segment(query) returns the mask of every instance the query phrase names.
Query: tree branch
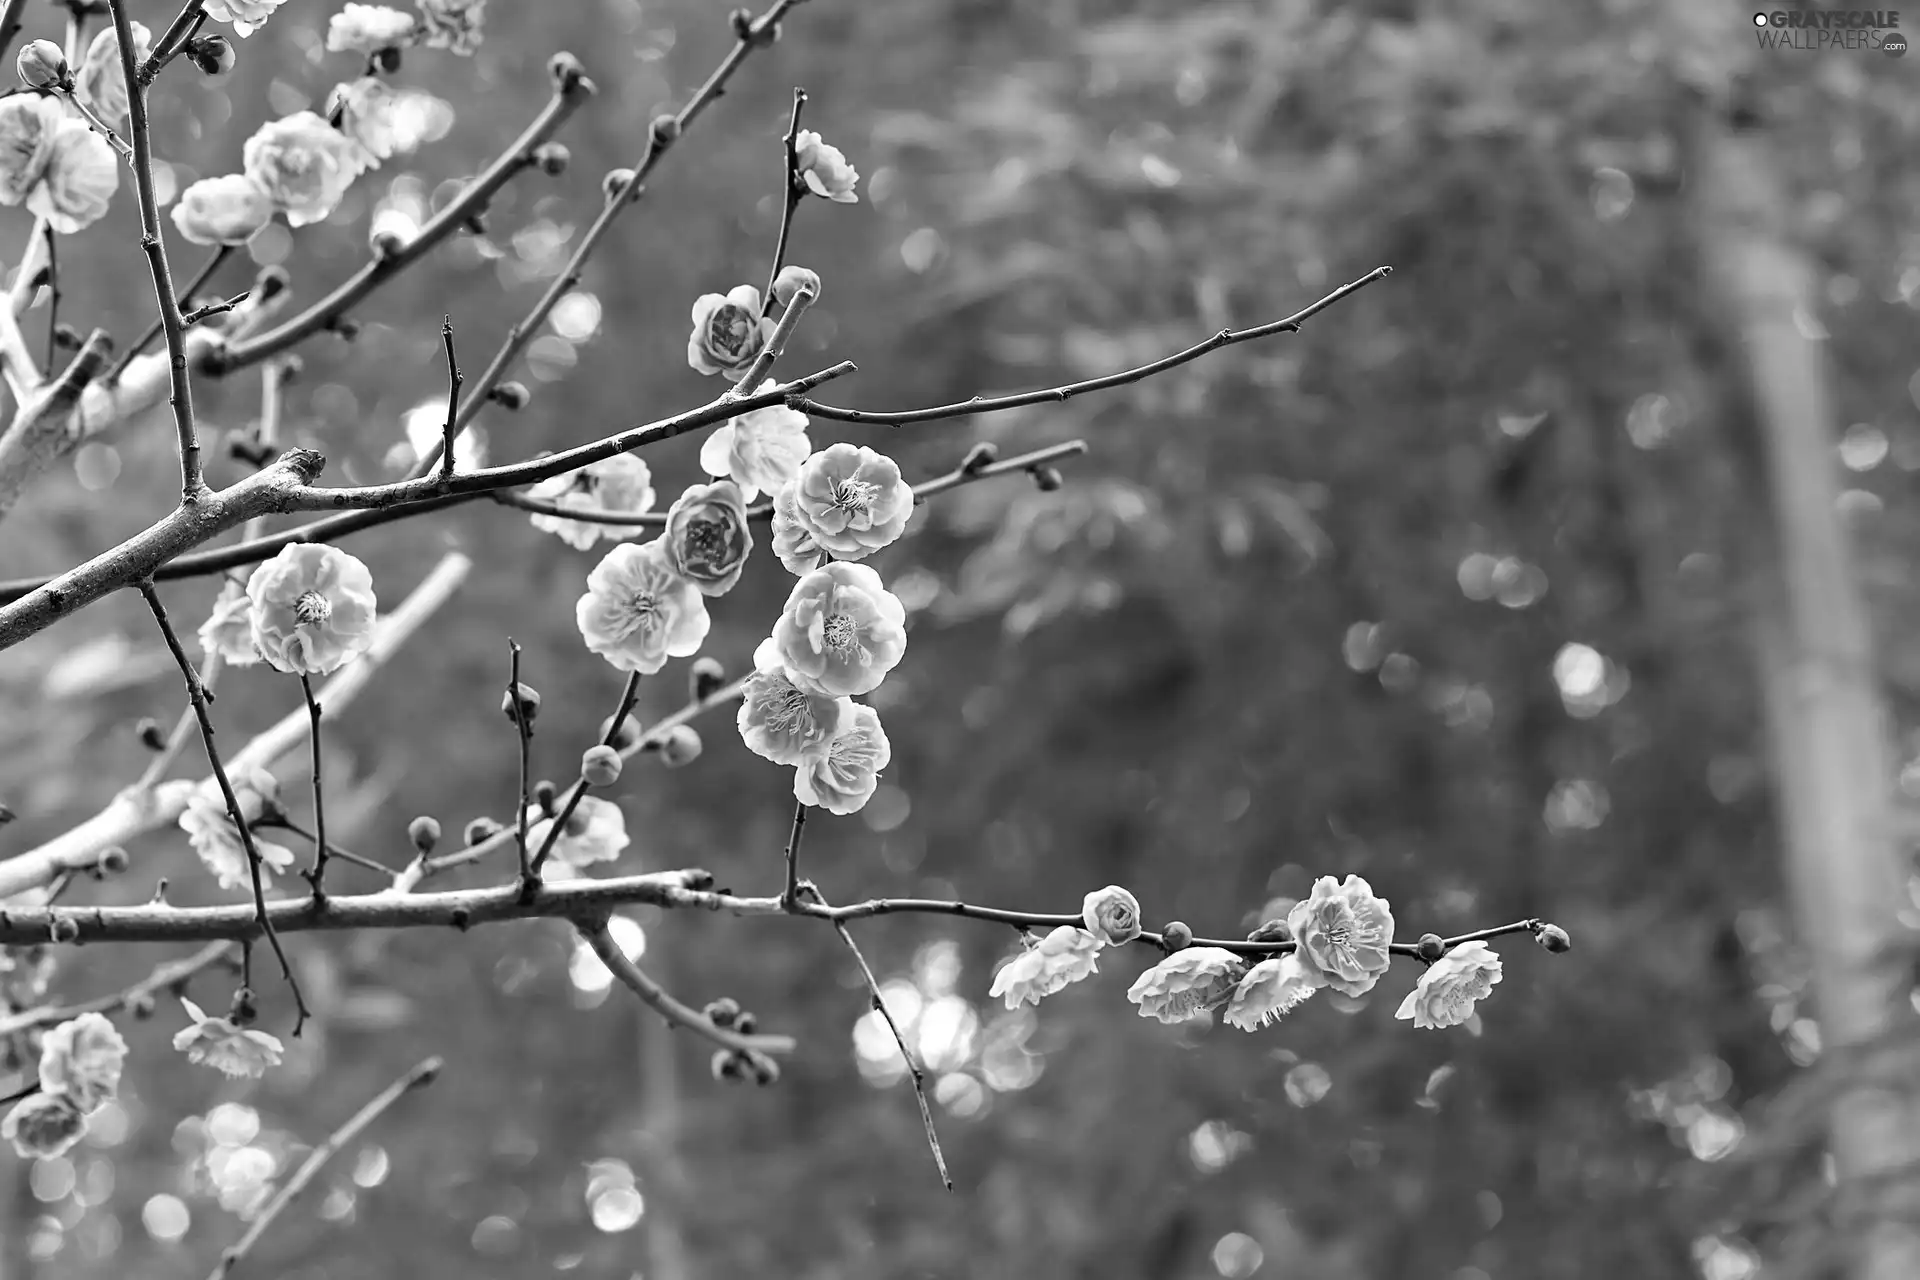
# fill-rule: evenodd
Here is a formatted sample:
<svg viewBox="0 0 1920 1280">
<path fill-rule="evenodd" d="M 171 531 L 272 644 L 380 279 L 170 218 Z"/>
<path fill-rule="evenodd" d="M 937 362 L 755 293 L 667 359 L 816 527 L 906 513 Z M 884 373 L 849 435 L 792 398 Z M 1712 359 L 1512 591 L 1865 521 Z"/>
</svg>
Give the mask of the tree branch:
<svg viewBox="0 0 1920 1280">
<path fill-rule="evenodd" d="M 143 999 L 181 986 L 206 968 L 223 962 L 237 969 L 238 961 L 234 943 L 221 941 L 211 943 L 190 956 L 158 966 L 148 976 L 119 992 L 67 1006 L 47 1006 L 0 1017 L 0 1036 L 62 1023 L 90 1012 L 108 1014 L 131 1010 Z"/>
<path fill-rule="evenodd" d="M 792 1037 L 778 1035 L 744 1034 L 717 1026 L 702 1013 L 678 1001 L 650 978 L 618 947 L 603 917 L 576 922 L 576 929 L 612 973 L 671 1024 L 683 1027 L 723 1048 L 772 1054 L 790 1053 L 797 1046 Z"/>
</svg>

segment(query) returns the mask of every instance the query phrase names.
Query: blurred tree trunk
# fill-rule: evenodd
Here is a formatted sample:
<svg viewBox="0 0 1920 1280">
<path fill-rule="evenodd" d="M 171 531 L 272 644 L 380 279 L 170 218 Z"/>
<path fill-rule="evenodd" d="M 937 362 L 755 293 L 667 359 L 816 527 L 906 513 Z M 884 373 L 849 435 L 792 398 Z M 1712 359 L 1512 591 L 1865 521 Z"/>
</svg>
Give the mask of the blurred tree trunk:
<svg viewBox="0 0 1920 1280">
<path fill-rule="evenodd" d="M 1911 1067 L 1915 1019 L 1909 1001 L 1915 939 L 1900 919 L 1910 872 L 1893 823 L 1890 750 L 1867 613 L 1839 515 L 1834 409 L 1820 340 L 1808 336 L 1821 298 L 1817 274 L 1783 231 L 1792 203 L 1762 136 L 1697 111 L 1688 170 L 1692 220 L 1709 306 L 1729 349 L 1744 357 L 1747 402 L 1759 432 L 1771 514 L 1773 568 L 1755 593 L 1757 639 L 1796 932 L 1807 950 L 1832 1091 L 1826 1112 L 1827 1144 L 1837 1177 L 1833 1230 L 1853 1280 L 1914 1280 L 1920 1273 L 1920 1081 Z"/>
</svg>

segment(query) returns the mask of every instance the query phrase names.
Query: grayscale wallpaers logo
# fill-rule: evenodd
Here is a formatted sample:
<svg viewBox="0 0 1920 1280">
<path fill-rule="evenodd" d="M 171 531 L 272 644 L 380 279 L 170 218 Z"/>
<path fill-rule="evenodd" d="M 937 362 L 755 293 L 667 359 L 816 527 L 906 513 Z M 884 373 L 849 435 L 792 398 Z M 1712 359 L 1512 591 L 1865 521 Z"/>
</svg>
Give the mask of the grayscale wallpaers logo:
<svg viewBox="0 0 1920 1280">
<path fill-rule="evenodd" d="M 1764 49 L 1817 51 L 1844 50 L 1871 50 L 1897 58 L 1905 54 L 1908 42 L 1899 30 L 1900 11 L 1844 10 L 1771 10 L 1753 14 L 1757 43 Z"/>
</svg>

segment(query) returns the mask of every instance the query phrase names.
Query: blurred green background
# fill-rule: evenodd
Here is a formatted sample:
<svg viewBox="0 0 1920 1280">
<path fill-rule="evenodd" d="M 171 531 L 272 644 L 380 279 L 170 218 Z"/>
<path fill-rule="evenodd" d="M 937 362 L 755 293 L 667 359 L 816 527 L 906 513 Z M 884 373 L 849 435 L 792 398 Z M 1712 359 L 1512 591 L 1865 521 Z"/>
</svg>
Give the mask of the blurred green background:
<svg viewBox="0 0 1920 1280">
<path fill-rule="evenodd" d="M 923 916 L 870 922 L 858 934 L 926 1058 L 956 1192 L 940 1189 L 896 1055 L 838 938 L 813 924 L 637 913 L 649 971 L 694 1005 L 727 993 L 803 1044 L 774 1089 L 716 1084 L 701 1045 L 665 1031 L 549 922 L 443 935 L 299 936 L 289 944 L 319 1018 L 264 1081 L 229 1083 L 172 1053 L 177 1006 L 135 1024 L 124 1102 L 66 1159 L 0 1164 L 8 1278 L 202 1275 L 304 1149 L 428 1052 L 449 1066 L 336 1161 L 244 1266 L 290 1280 L 582 1277 L 1394 1277 L 1398 1280 L 1748 1279 L 1777 1240 L 1825 1230 L 1818 1139 L 1794 1083 L 1821 1050 L 1788 924 L 1746 608 L 1757 497 L 1753 437 L 1698 287 L 1680 132 L 1701 85 L 1736 86 L 1792 191 L 1791 230 L 1821 267 L 1851 527 L 1905 760 L 1920 750 L 1914 547 L 1920 462 L 1920 62 L 1859 53 L 1758 53 L 1746 9 L 1622 0 L 1315 3 L 1311 0 L 810 0 L 677 147 L 519 370 L 533 404 L 480 418 L 495 460 L 563 447 L 699 403 L 720 389 L 683 359 L 692 299 L 766 277 L 789 93 L 862 171 L 859 205 L 805 204 L 790 254 L 826 282 L 782 368 L 859 362 L 823 399 L 903 409 L 1101 374 L 1288 312 L 1383 263 L 1396 273 L 1288 335 L 1069 404 L 891 431 L 811 429 L 885 450 L 916 480 L 951 467 L 972 443 L 1091 442 L 1057 494 L 998 480 L 937 499 L 874 564 L 914 610 L 909 657 L 875 696 L 894 749 L 883 789 L 860 816 L 810 824 L 805 861 L 831 899 L 911 894 L 1060 912 L 1110 881 L 1131 887 L 1149 919 L 1237 937 L 1322 874 L 1367 876 L 1412 939 L 1539 914 L 1569 928 L 1576 949 L 1554 958 L 1515 938 L 1479 1029 L 1426 1033 L 1392 1019 L 1411 965 L 1360 1001 L 1327 994 L 1263 1034 L 1143 1022 L 1122 995 L 1146 956 L 1111 955 L 1099 976 L 1017 1015 L 985 1000 L 1009 930 Z M 518 179 L 492 204 L 485 235 L 452 241 L 359 310 L 359 339 L 315 338 L 287 402 L 287 440 L 325 450 L 332 484 L 386 478 L 406 413 L 445 394 L 438 322 L 449 313 L 471 371 L 554 276 L 598 205 L 601 174 L 640 155 L 649 118 L 682 102 L 727 50 L 726 6 L 685 0 L 493 4 L 477 57 L 411 52 L 396 79 L 444 99 L 443 136 L 364 179 L 326 224 L 254 241 L 309 300 L 362 262 L 370 220 L 440 205 L 547 99 L 547 56 L 576 52 L 602 90 L 563 133 L 572 168 Z M 534 768 L 565 780 L 622 681 L 580 644 L 571 609 L 595 560 L 486 503 L 351 538 L 391 605 L 451 546 L 476 558 L 474 577 L 329 736 L 330 832 L 397 864 L 411 817 L 510 817 L 516 747 L 497 709 L 511 635 L 544 702 Z M 0 852 L 25 849 L 93 812 L 146 763 L 133 721 L 178 714 L 180 687 L 137 599 L 116 597 L 0 662 L 0 792 L 20 814 Z M 792 803 L 788 773 L 748 753 L 721 714 L 693 768 L 630 767 L 614 791 L 635 841 L 619 870 L 702 865 L 740 892 L 773 892 Z M 274 16 L 219 82 L 177 63 L 155 92 L 156 146 L 173 186 L 231 170 L 259 120 L 318 104 L 356 62 L 320 46 L 331 5 L 295 2 Z M 157 519 L 177 485 L 165 408 L 63 466 L 0 528 L 0 574 L 54 572 Z M 63 247 L 64 317 L 129 339 L 152 311 L 126 184 L 106 220 Z M 176 831 L 140 841 L 126 877 L 73 890 L 67 901 L 223 900 Z M 706 651 L 742 672 L 792 579 L 764 553 L 721 603 Z M 215 713 L 231 744 L 298 705 L 293 684 L 257 667 L 227 675 Z M 218 484 L 243 474 L 223 445 L 259 414 L 258 375 L 196 386 Z M 114 989 L 177 951 L 139 947 L 63 957 L 55 990 L 69 999 Z M 696 438 L 647 453 L 664 501 L 699 476 Z M 644 687 L 643 720 L 681 703 L 683 662 Z M 167 586 L 175 611 L 197 624 L 217 584 Z M 262 982 L 267 1030 L 287 1031 L 285 988 Z M 25 35 L 58 34 L 58 11 L 32 0 Z M 12 210 L 0 238 L 16 257 L 31 220 Z M 301 815 L 300 757 L 279 770 Z M 200 260 L 167 226 L 177 273 Z"/>
</svg>

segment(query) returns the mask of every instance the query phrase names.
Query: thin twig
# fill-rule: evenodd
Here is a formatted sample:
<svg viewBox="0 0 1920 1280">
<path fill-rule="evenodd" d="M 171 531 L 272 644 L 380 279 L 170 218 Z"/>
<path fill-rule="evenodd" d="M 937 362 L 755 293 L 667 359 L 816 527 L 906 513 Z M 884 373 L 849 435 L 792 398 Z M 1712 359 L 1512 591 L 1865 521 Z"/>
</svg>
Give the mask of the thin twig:
<svg viewBox="0 0 1920 1280">
<path fill-rule="evenodd" d="M 442 331 L 449 376 L 448 407 L 443 433 L 443 449 L 440 471 L 443 478 L 452 477 L 455 461 L 454 439 L 456 435 L 463 377 L 456 359 L 454 332 L 449 315 L 444 318 Z"/>
<path fill-rule="evenodd" d="M 538 869 L 529 849 L 530 759 L 532 728 L 521 695 L 520 664 L 522 648 L 510 638 L 510 672 L 507 690 L 507 702 L 516 731 L 518 748 L 518 799 L 515 824 L 516 844 L 519 860 L 519 875 L 522 892 L 531 896 L 539 887 Z M 548 839 L 548 846 L 563 823 L 556 820 Z"/>
<path fill-rule="evenodd" d="M 311 774 L 314 816 L 314 863 L 307 877 L 315 898 L 324 901 L 324 879 L 330 848 L 326 839 L 322 776 L 322 704 L 315 698 L 309 676 L 302 671 L 299 678 L 310 721 L 311 747 Z"/>
<path fill-rule="evenodd" d="M 65 1022 L 88 1013 L 110 1014 L 134 1009 L 144 997 L 179 987 L 206 968 L 219 963 L 235 964 L 234 943 L 216 940 L 190 956 L 158 966 L 146 977 L 119 992 L 66 1006 L 49 1006 L 0 1017 L 0 1036 Z"/>
<path fill-rule="evenodd" d="M 329 1160 L 408 1092 L 432 1083 L 445 1064 L 439 1056 L 426 1058 L 373 1098 L 310 1153 L 300 1166 L 253 1220 L 239 1241 L 225 1251 L 208 1280 L 224 1280 L 278 1217 L 309 1184 Z"/>
<path fill-rule="evenodd" d="M 177 56 L 195 36 L 206 20 L 204 9 L 205 0 L 189 0 L 151 49 L 149 57 L 136 73 L 139 84 L 143 89 L 151 84 L 161 70 Z"/>
<path fill-rule="evenodd" d="M 783 312 L 772 334 L 728 395 L 738 397 L 759 386 L 781 354 L 805 313 L 817 299 L 817 294 L 811 289 L 803 288 L 796 291 Z"/>
<path fill-rule="evenodd" d="M 228 313 L 249 299 L 252 291 L 248 289 L 228 298 L 211 302 L 183 315 L 182 320 L 184 326 L 189 328 L 211 317 Z"/>
<path fill-rule="evenodd" d="M 571 786 L 531 863 L 532 874 L 537 877 L 579 804 L 592 787 L 583 775 Z M 601 745 L 613 746 L 622 725 L 636 704 L 642 675 L 638 671 L 629 674 L 614 713 L 601 740 Z"/>
<path fill-rule="evenodd" d="M 221 244 L 201 266 L 187 284 L 177 305 L 184 307 L 208 282 L 218 270 L 235 252 L 234 246 Z M 109 386 L 117 383 L 127 368 L 163 332 L 163 321 L 156 317 L 130 347 L 122 354 L 106 377 Z"/>
<path fill-rule="evenodd" d="M 85 102 L 74 93 L 70 87 L 53 90 L 68 103 L 92 130 L 106 140 L 123 161 L 133 157 L 133 148 Z M 49 238 L 49 251 L 51 256 L 52 242 Z"/>
<path fill-rule="evenodd" d="M 59 306 L 62 297 L 58 274 L 57 239 L 49 224 L 46 232 L 47 270 L 47 283 L 49 290 L 49 304 L 46 339 L 46 367 L 50 369 L 54 366 L 57 348 Z"/>
<path fill-rule="evenodd" d="M 4 5 L 0 7 L 0 62 L 4 62 L 13 42 L 16 38 L 22 25 L 22 15 L 26 6 L 26 0 L 4 0 Z"/>
<path fill-rule="evenodd" d="M 791 904 L 798 901 L 800 885 L 798 874 L 798 859 L 805 825 L 807 805 L 803 802 L 796 800 L 789 838 L 785 850 L 785 863 L 786 879 L 782 897 L 783 903 Z"/>
<path fill-rule="evenodd" d="M 297 1014 L 293 1035 L 298 1036 L 310 1012 L 268 915 L 261 873 L 262 860 L 240 805 L 238 796 L 221 762 L 214 738 L 215 732 L 204 688 L 174 629 L 152 581 L 144 581 L 138 586 L 186 683 L 198 722 L 210 769 L 222 793 L 230 819 L 234 823 L 248 858 L 257 924 L 272 946 L 295 1001 Z"/>
<path fill-rule="evenodd" d="M 802 111 L 809 99 L 804 88 L 795 86 L 789 123 L 783 142 L 783 208 L 769 280 L 763 303 L 762 316 L 770 315 L 775 304 L 774 288 L 784 264 L 792 222 L 802 199 L 807 190 L 798 172 L 796 145 Z"/>
<path fill-rule="evenodd" d="M 611 972 L 671 1024 L 683 1027 L 723 1048 L 777 1054 L 791 1053 L 796 1047 L 794 1039 L 785 1035 L 744 1034 L 717 1026 L 702 1013 L 680 1002 L 655 982 L 626 955 L 612 936 L 604 918 L 597 921 L 575 923 L 577 931 Z"/>
<path fill-rule="evenodd" d="M 392 868 L 371 858 L 347 849 L 331 841 L 326 841 L 326 847 L 329 859 L 349 863 L 380 874 L 390 879 L 396 875 Z M 287 830 L 317 848 L 319 841 L 319 834 L 304 827 L 284 814 L 276 814 L 271 820 L 263 819 L 255 823 L 255 827 L 275 827 Z"/>
</svg>

